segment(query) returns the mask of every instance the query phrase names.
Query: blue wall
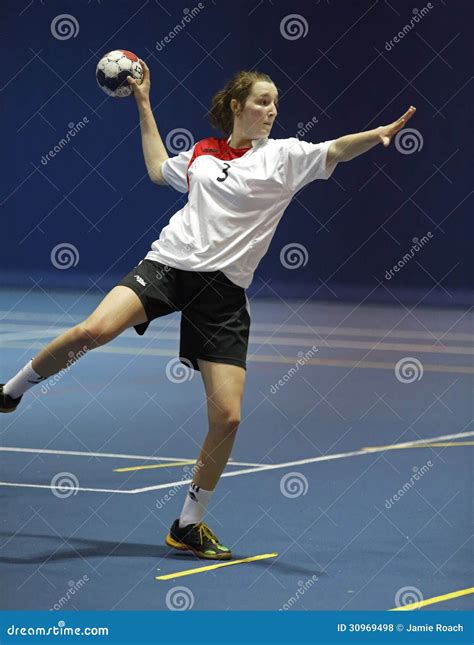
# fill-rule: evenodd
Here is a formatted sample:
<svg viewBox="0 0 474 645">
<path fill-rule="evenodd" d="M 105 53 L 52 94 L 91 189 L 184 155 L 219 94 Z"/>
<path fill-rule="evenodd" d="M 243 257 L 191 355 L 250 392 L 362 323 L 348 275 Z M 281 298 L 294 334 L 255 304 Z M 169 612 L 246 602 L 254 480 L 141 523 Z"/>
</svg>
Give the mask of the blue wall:
<svg viewBox="0 0 474 645">
<path fill-rule="evenodd" d="M 419 3 L 417 16 L 412 2 L 341 1 L 251 2 L 120 0 L 59 1 L 3 0 L 1 7 L 3 60 L 9 61 L 2 74 L 2 188 L 1 285 L 108 289 L 141 259 L 185 197 L 169 188 L 155 186 L 146 178 L 134 99 L 108 99 L 95 84 L 95 64 L 102 53 L 119 47 L 134 51 L 148 62 L 152 76 L 152 102 L 163 139 L 175 128 L 187 129 L 195 140 L 214 134 L 205 117 L 212 95 L 235 70 L 255 67 L 270 74 L 280 90 L 280 114 L 272 132 L 273 138 L 295 136 L 316 142 L 389 123 L 413 103 L 418 111 L 408 126 L 415 128 L 418 151 L 408 154 L 380 146 L 351 162 L 339 165 L 330 181 L 313 182 L 297 195 L 283 217 L 269 251 L 259 267 L 249 294 L 335 298 L 391 299 L 393 293 L 407 301 L 423 297 L 425 302 L 466 303 L 473 288 L 472 253 L 472 190 L 473 128 L 472 35 L 474 6 L 470 1 Z M 53 248 L 65 242 L 77 248 L 76 264 L 67 269 L 56 268 L 50 259 Z M 281 249 L 290 242 L 305 246 L 304 266 L 289 270 L 280 260 Z M 71 38 L 53 37 L 51 23 L 58 14 L 71 14 L 76 21 Z M 413 241 L 430 233 L 433 237 L 395 274 L 386 273 L 411 250 Z M 54 158 L 45 157 L 74 124 L 84 124 Z M 283 29 L 289 12 L 301 15 L 296 31 Z M 187 14 L 189 22 L 168 44 L 163 40 Z M 399 42 L 392 41 L 405 28 Z"/>
</svg>

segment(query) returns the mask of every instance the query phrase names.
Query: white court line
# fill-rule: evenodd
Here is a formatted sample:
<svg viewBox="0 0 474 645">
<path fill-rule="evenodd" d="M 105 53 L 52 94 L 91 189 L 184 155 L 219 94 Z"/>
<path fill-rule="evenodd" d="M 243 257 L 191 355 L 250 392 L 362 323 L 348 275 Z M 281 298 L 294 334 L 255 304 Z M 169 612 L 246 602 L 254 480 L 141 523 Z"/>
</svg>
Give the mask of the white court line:
<svg viewBox="0 0 474 645">
<path fill-rule="evenodd" d="M 280 469 L 301 465 L 350 457 L 353 456 L 372 455 L 378 452 L 386 451 L 387 447 L 379 447 L 373 448 L 367 447 L 367 449 L 310 458 L 277 464 L 260 465 L 257 467 L 230 472 L 224 472 L 220 477 L 230 477 L 257 472 Z M 62 491 L 67 490 L 71 490 L 75 492 L 102 492 L 128 494 L 133 494 L 149 492 L 162 489 L 182 486 L 191 483 L 192 479 L 187 479 L 153 486 L 128 490 L 102 489 L 74 487 L 69 488 L 47 485 L 17 483 L 11 482 L 0 482 L 0 486 L 21 487 L 47 489 L 53 490 L 58 489 Z M 435 443 L 439 441 L 465 437 L 474 435 L 474 430 L 469 432 L 438 436 L 429 438 L 395 444 L 391 444 L 398 446 L 415 446 L 418 444 Z"/>
<path fill-rule="evenodd" d="M 323 358 L 319 359 L 313 358 L 305 361 L 305 366 L 321 366 L 325 367 L 387 370 L 394 371 L 394 363 L 390 362 L 341 359 Z M 177 357 L 176 349 L 153 348 L 141 349 L 138 346 L 134 347 L 112 346 L 108 344 L 92 350 L 96 352 L 110 354 L 136 356 L 138 352 L 141 356 Z M 474 367 L 467 365 L 451 365 L 422 363 L 424 372 L 474 374 Z M 295 365 L 295 356 L 254 354 L 250 353 L 247 357 L 248 362 L 282 364 L 288 364 Z M 40 343 L 23 343 L 17 342 L 9 345 L 5 345 L 2 349 L 40 349 L 44 346 Z"/>
<path fill-rule="evenodd" d="M 62 494 L 66 491 L 73 491 L 73 495 L 77 492 L 88 492 L 111 493 L 131 494 L 135 492 L 134 490 L 103 489 L 90 488 L 74 487 L 63 487 L 47 485 L 33 484 L 22 483 L 6 482 L 0 482 L 0 486 L 34 488 L 54 490 L 60 490 Z"/>
<path fill-rule="evenodd" d="M 379 351 L 411 352 L 448 355 L 452 354 L 467 355 L 474 355 L 474 347 L 446 345 L 433 345 L 409 343 L 396 343 L 378 342 L 374 345 L 373 341 L 329 340 L 322 340 L 319 344 L 319 349 L 357 349 Z M 298 337 L 258 336 L 251 334 L 249 340 L 249 346 L 253 345 L 264 346 L 268 344 L 288 347 L 293 346 L 301 347 L 314 345 L 318 346 L 318 339 L 309 337 L 304 338 Z M 70 328 L 56 328 L 43 331 L 6 332 L 0 333 L 0 344 L 16 341 L 36 340 L 46 338 L 52 338 Z M 176 332 L 162 332 L 157 334 L 157 339 L 164 341 L 177 341 L 181 336 Z M 138 350 L 129 347 L 119 348 L 133 353 Z M 120 335 L 131 337 L 133 332 L 126 331 Z"/>
<path fill-rule="evenodd" d="M 0 451 L 9 452 L 58 455 L 115 458 L 131 460 L 172 462 L 179 461 L 186 461 L 195 462 L 195 459 L 172 457 L 146 456 L 140 455 L 130 455 L 121 453 L 117 454 L 113 453 L 89 452 L 60 450 L 32 448 L 12 447 L 0 446 Z M 259 467 L 263 464 L 258 464 L 246 462 L 235 461 L 230 458 L 229 465 L 242 466 L 250 466 Z"/>
<path fill-rule="evenodd" d="M 358 360 L 321 358 L 317 359 L 313 358 L 305 361 L 305 366 L 320 366 L 342 368 L 352 367 L 360 369 L 375 369 L 394 370 L 394 363 Z M 110 354 L 135 356 L 138 352 L 141 356 L 164 356 L 177 357 L 176 349 L 153 348 L 141 349 L 137 346 L 133 347 L 115 346 L 108 344 L 92 350 L 96 352 Z M 423 363 L 423 372 L 474 374 L 474 367 L 467 365 L 455 365 L 433 364 Z M 295 356 L 254 354 L 250 353 L 246 356 L 249 362 L 284 364 L 295 364 Z M 3 350 L 10 349 L 40 349 L 44 347 L 39 343 L 25 343 L 17 342 L 3 346 Z"/>
<path fill-rule="evenodd" d="M 405 351 L 410 352 L 470 355 L 474 355 L 474 347 L 462 346 L 404 343 L 377 342 L 375 346 L 373 342 L 335 339 L 321 340 L 311 336 L 299 337 L 272 336 L 270 338 L 251 333 L 249 340 L 249 345 L 263 346 L 267 344 L 285 346 L 319 345 L 319 349 L 357 349 L 377 351 Z M 38 329 L 18 331 L 11 331 L 16 326 L 7 325 L 2 326 L 0 322 L 0 344 L 9 343 L 13 341 L 22 341 L 52 338 L 68 330 L 70 327 L 58 327 L 50 326 L 45 330 Z M 176 341 L 180 339 L 179 331 L 165 331 L 149 333 L 149 339 L 155 338 L 165 341 Z M 125 330 L 119 337 L 139 339 L 133 330 Z M 18 325 L 18 327 L 32 327 L 29 325 Z"/>
<path fill-rule="evenodd" d="M 252 330 L 266 332 L 280 331 L 297 334 L 310 335 L 311 331 L 315 334 L 328 334 L 332 336 L 377 337 L 382 337 L 412 339 L 426 339 L 430 340 L 436 339 L 447 340 L 474 341 L 474 334 L 466 332 L 445 332 L 441 330 L 422 331 L 418 330 L 408 330 L 369 328 L 365 329 L 350 327 L 339 327 L 336 321 L 334 326 L 306 325 L 281 325 L 273 323 L 261 323 L 252 321 Z M 76 323 L 84 319 L 84 315 L 68 315 L 66 322 L 60 319 L 65 316 L 58 314 L 19 311 L 14 312 L 0 309 L 0 320 L 15 320 L 36 323 L 44 323 L 51 322 L 59 325 Z M 167 327 L 178 327 L 180 323 L 179 318 L 175 319 L 167 319 L 165 324 L 156 319 L 153 323 L 154 328 Z M 148 330 L 147 337 L 159 337 L 159 331 Z"/>
<path fill-rule="evenodd" d="M 344 458 L 354 456 L 366 455 L 386 451 L 387 447 L 377 447 L 373 448 L 322 456 L 277 464 L 263 465 L 257 468 L 240 470 L 231 472 L 223 473 L 220 477 L 230 477 L 257 472 L 280 469 L 307 464 Z M 417 444 L 436 443 L 437 441 L 470 436 L 474 436 L 474 431 L 468 432 L 441 436 L 397 444 L 391 444 L 403 447 L 416 446 Z M 183 485 L 191 482 L 193 480 L 185 480 L 187 481 L 174 482 L 142 488 L 134 489 L 132 493 L 140 493 Z"/>
<path fill-rule="evenodd" d="M 4 332 L 0 334 L 0 343 L 14 341 L 33 340 L 45 338 L 53 338 L 71 328 L 69 327 L 57 327 L 57 328 L 45 330 L 26 331 L 20 332 Z"/>
</svg>

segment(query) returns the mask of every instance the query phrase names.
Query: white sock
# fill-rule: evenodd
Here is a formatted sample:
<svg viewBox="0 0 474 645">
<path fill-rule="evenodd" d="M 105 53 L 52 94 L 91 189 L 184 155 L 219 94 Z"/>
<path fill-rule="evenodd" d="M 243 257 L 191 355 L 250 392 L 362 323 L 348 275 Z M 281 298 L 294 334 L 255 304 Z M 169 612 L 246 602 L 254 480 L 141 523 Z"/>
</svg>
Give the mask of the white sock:
<svg viewBox="0 0 474 645">
<path fill-rule="evenodd" d="M 197 524 L 201 522 L 204 515 L 213 492 L 205 490 L 193 483 L 191 483 L 187 494 L 179 520 L 179 525 L 181 528 L 190 524 Z"/>
<path fill-rule="evenodd" d="M 32 367 L 32 360 L 30 360 L 18 373 L 3 386 L 3 392 L 14 399 L 19 397 L 32 387 L 48 377 L 42 377 L 37 374 Z"/>
</svg>

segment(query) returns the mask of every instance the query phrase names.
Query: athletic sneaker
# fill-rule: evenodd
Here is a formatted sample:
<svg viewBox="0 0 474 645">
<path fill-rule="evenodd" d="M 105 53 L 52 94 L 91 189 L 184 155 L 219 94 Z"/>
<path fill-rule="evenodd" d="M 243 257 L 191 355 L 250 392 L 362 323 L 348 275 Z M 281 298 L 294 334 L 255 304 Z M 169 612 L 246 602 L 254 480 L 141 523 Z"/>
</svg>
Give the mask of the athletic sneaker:
<svg viewBox="0 0 474 645">
<path fill-rule="evenodd" d="M 230 549 L 222 545 L 218 539 L 205 523 L 191 524 L 181 528 L 179 525 L 179 519 L 176 519 L 165 539 L 166 544 L 171 547 L 181 550 L 191 550 L 198 558 L 221 560 L 231 559 L 232 554 Z"/>
<path fill-rule="evenodd" d="M 3 392 L 3 388 L 4 384 L 0 384 L 0 412 L 6 413 L 13 412 L 16 408 L 20 402 L 23 396 L 17 398 L 13 398 Z"/>
</svg>

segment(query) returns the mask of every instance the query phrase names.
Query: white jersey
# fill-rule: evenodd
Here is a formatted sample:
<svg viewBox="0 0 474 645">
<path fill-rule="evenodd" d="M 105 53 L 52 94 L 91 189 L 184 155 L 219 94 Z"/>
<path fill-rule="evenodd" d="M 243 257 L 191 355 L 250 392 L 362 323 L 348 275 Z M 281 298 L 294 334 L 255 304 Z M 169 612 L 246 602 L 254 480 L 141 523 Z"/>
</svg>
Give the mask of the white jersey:
<svg viewBox="0 0 474 645">
<path fill-rule="evenodd" d="M 250 148 L 235 149 L 229 146 L 229 140 L 211 137 L 197 142 L 188 150 L 166 160 L 162 166 L 162 175 L 167 184 L 181 192 L 189 192 L 187 204 L 172 216 L 145 257 L 185 271 L 221 271 L 236 285 L 246 288 L 251 284 L 255 269 L 266 252 L 284 211 L 297 191 L 313 180 L 330 178 L 336 164 L 326 168 L 327 152 L 331 141 L 314 144 L 293 138 L 283 139 L 254 139 Z"/>
</svg>

